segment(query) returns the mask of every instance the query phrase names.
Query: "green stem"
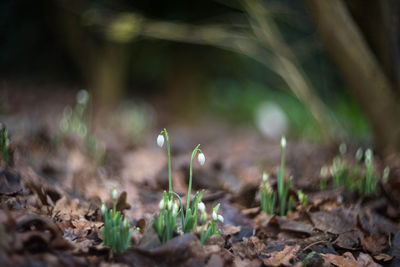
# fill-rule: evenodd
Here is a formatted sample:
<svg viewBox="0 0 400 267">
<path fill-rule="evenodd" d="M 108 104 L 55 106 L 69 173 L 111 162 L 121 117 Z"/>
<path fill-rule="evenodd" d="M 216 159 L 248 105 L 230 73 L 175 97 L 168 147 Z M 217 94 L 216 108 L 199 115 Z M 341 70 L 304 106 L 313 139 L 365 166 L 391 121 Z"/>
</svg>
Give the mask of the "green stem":
<svg viewBox="0 0 400 267">
<path fill-rule="evenodd" d="M 172 188 L 172 173 L 171 162 L 170 147 L 170 143 L 168 133 L 166 129 L 164 127 L 164 133 L 166 138 L 167 144 L 168 162 L 168 166 L 169 184 L 169 192 L 171 195 L 173 191 Z"/>
<path fill-rule="evenodd" d="M 280 215 L 283 216 L 285 212 L 285 202 L 286 200 L 284 199 L 286 196 L 283 191 L 284 191 L 284 175 L 285 157 L 285 149 L 282 145 L 281 147 L 281 165 L 278 180 L 278 189 L 280 209 Z"/>
<path fill-rule="evenodd" d="M 192 153 L 190 164 L 190 172 L 189 181 L 188 190 L 187 199 L 186 212 L 186 216 L 188 216 L 187 212 L 190 207 L 191 188 L 192 186 L 192 173 L 193 161 L 197 153 L 200 149 L 199 148 L 200 144 L 196 146 Z"/>
</svg>

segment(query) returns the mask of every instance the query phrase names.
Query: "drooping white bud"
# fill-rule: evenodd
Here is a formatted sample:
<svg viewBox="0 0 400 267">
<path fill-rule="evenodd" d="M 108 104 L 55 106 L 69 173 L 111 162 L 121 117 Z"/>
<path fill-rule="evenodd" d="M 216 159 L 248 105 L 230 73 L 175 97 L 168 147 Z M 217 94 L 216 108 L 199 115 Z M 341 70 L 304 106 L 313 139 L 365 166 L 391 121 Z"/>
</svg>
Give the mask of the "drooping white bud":
<svg viewBox="0 0 400 267">
<path fill-rule="evenodd" d="M 107 209 L 107 208 L 104 202 L 103 202 L 101 207 L 101 211 L 104 215 L 106 213 Z"/>
<path fill-rule="evenodd" d="M 365 152 L 365 157 L 366 161 L 370 162 L 372 159 L 373 154 L 371 149 L 368 148 Z"/>
<path fill-rule="evenodd" d="M 361 162 L 363 155 L 363 150 L 362 148 L 358 148 L 356 152 L 356 153 L 355 157 L 357 162 Z"/>
<path fill-rule="evenodd" d="M 115 186 L 112 192 L 112 196 L 113 200 L 117 200 L 118 196 L 118 192 Z"/>
<path fill-rule="evenodd" d="M 160 147 L 162 147 L 164 143 L 164 136 L 161 134 L 159 134 L 157 138 L 157 145 Z"/>
<path fill-rule="evenodd" d="M 212 214 L 212 218 L 215 222 L 216 221 L 218 220 L 218 216 L 216 212 L 214 210 Z"/>
<path fill-rule="evenodd" d="M 83 90 L 80 90 L 77 94 L 76 98 L 78 103 L 81 104 L 86 104 L 88 102 L 89 98 L 89 94 L 85 89 L 81 89 Z"/>
<path fill-rule="evenodd" d="M 179 207 L 177 203 L 175 202 L 173 206 L 172 212 L 174 216 L 175 215 L 176 215 L 178 211 Z"/>
<path fill-rule="evenodd" d="M 263 182 L 266 183 L 268 182 L 269 176 L 266 172 L 264 172 L 262 178 Z"/>
<path fill-rule="evenodd" d="M 205 161 L 205 155 L 203 153 L 199 153 L 198 158 L 199 163 L 202 165 L 204 165 Z"/>
<path fill-rule="evenodd" d="M 160 199 L 162 200 L 159 202 L 159 209 L 162 210 L 164 208 L 165 204 L 164 199 Z"/>
<path fill-rule="evenodd" d="M 217 218 L 222 224 L 224 221 L 224 219 L 222 215 L 218 215 Z"/>
<path fill-rule="evenodd" d="M 285 136 L 282 136 L 281 141 L 281 147 L 284 148 L 286 147 L 286 140 Z"/>
<path fill-rule="evenodd" d="M 169 200 L 167 206 L 168 206 L 168 210 L 171 210 L 173 205 L 173 204 L 172 200 Z"/>
<path fill-rule="evenodd" d="M 341 143 L 339 147 L 339 151 L 342 156 L 346 154 L 347 150 L 347 145 L 345 143 Z"/>
<path fill-rule="evenodd" d="M 203 213 L 205 211 L 205 207 L 206 208 L 204 203 L 203 202 L 199 202 L 198 205 L 198 210 Z"/>
</svg>

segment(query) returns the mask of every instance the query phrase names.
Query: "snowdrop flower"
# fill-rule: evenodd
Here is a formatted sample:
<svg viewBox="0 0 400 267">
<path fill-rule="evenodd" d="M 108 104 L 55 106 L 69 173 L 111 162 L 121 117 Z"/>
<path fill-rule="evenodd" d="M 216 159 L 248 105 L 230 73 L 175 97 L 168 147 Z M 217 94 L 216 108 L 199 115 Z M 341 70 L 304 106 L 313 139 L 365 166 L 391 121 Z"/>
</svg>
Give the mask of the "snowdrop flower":
<svg viewBox="0 0 400 267">
<path fill-rule="evenodd" d="M 202 165 L 204 165 L 205 161 L 205 155 L 203 153 L 199 153 L 198 158 L 199 163 Z"/>
<path fill-rule="evenodd" d="M 101 211 L 104 215 L 106 213 L 107 209 L 105 204 L 103 201 L 101 208 Z"/>
<path fill-rule="evenodd" d="M 177 206 L 179 205 L 175 202 L 173 206 L 172 212 L 174 216 L 175 215 L 176 215 L 178 211 L 179 206 Z"/>
<path fill-rule="evenodd" d="M 164 208 L 165 204 L 164 199 L 160 199 L 162 200 L 159 202 L 159 209 L 162 210 Z"/>
<path fill-rule="evenodd" d="M 112 192 L 112 196 L 113 200 L 117 200 L 118 196 L 118 192 L 115 186 Z"/>
<path fill-rule="evenodd" d="M 370 162 L 372 159 L 372 151 L 371 149 L 367 149 L 365 153 L 365 160 L 366 162 Z"/>
<path fill-rule="evenodd" d="M 269 176 L 266 172 L 264 172 L 262 178 L 263 182 L 266 183 L 268 182 Z"/>
<path fill-rule="evenodd" d="M 224 219 L 222 215 L 218 215 L 217 218 L 222 224 L 224 221 Z"/>
<path fill-rule="evenodd" d="M 80 90 L 77 94 L 77 102 L 80 104 L 86 104 L 88 102 L 89 98 L 89 93 L 85 90 L 84 89 Z"/>
<path fill-rule="evenodd" d="M 281 141 L 281 147 L 284 148 L 286 147 L 286 140 L 285 136 L 282 136 Z"/>
<path fill-rule="evenodd" d="M 214 210 L 212 214 L 212 218 L 215 222 L 216 221 L 218 220 L 218 216 L 216 212 Z"/>
<path fill-rule="evenodd" d="M 171 210 L 173 206 L 173 204 L 172 200 L 169 200 L 167 206 L 168 206 L 168 210 Z"/>
<path fill-rule="evenodd" d="M 164 136 L 161 134 L 159 134 L 157 138 L 157 145 L 160 147 L 162 147 L 164 143 Z"/>
<path fill-rule="evenodd" d="M 203 202 L 199 202 L 198 205 L 198 210 L 202 212 L 203 214 L 205 210 L 205 208 L 206 208 L 204 203 Z"/>
<path fill-rule="evenodd" d="M 361 162 L 363 155 L 363 150 L 362 148 L 358 148 L 356 152 L 356 153 L 355 157 L 357 162 Z"/>
</svg>

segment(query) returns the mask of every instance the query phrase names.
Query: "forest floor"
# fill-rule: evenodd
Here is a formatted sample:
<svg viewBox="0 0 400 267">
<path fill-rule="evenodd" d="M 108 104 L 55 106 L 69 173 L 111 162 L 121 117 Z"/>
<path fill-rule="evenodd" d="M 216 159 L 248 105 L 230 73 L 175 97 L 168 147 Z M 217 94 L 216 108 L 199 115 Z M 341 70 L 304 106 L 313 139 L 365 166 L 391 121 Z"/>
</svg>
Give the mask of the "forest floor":
<svg viewBox="0 0 400 267">
<path fill-rule="evenodd" d="M 105 143 L 106 153 L 99 156 L 99 150 L 89 152 L 84 141 L 72 134 L 60 134 L 59 126 L 65 106 L 75 106 L 75 93 L 45 88 L 30 91 L 15 89 L 3 92 L 1 120 L 8 128 L 11 134 L 12 165 L 8 164 L 2 159 L 0 165 L 0 262 L 13 266 L 109 266 L 381 266 L 400 266 L 400 160 L 395 156 L 383 159 L 375 156 L 374 169 L 379 178 L 387 164 L 391 169 L 389 179 L 385 184 L 380 179 L 376 193 L 364 196 L 343 186 L 333 188 L 331 176 L 327 174 L 327 187 L 320 189 L 320 170 L 323 165 L 330 165 L 338 152 L 337 146 L 323 147 L 287 139 L 285 177 L 294 176 L 289 193 L 295 200 L 293 208 L 286 216 L 268 215 L 261 210 L 259 193 L 263 170 L 269 173 L 272 188 L 276 188 L 276 179 L 281 157 L 280 141 L 270 141 L 247 128 L 231 128 L 221 123 L 203 120 L 188 124 L 173 121 L 166 115 L 134 137 L 135 129 L 123 128 L 132 121 L 122 121 L 115 113 L 107 113 L 97 118 L 91 127 L 99 140 Z M 220 212 L 225 222 L 217 224 L 223 234 L 212 236 L 201 246 L 198 233 L 178 235 L 163 245 L 151 226 L 164 190 L 168 189 L 167 149 L 156 146 L 156 139 L 165 124 L 171 140 L 173 188 L 185 203 L 188 184 L 190 156 L 193 148 L 200 143 L 206 158 L 204 166 L 194 162 L 192 193 L 205 188 L 203 199 L 209 215 L 216 203 L 221 203 Z M 102 244 L 103 215 L 100 210 L 102 201 L 111 204 L 111 192 L 115 186 L 121 195 L 117 206 L 129 219 L 130 224 L 141 229 L 134 232 L 130 248 L 123 253 L 110 256 L 110 250 Z M 347 151 L 342 158 L 354 165 L 354 155 L 358 147 L 348 143 Z M 302 205 L 296 196 L 299 188 L 309 197 L 307 204 Z"/>
</svg>

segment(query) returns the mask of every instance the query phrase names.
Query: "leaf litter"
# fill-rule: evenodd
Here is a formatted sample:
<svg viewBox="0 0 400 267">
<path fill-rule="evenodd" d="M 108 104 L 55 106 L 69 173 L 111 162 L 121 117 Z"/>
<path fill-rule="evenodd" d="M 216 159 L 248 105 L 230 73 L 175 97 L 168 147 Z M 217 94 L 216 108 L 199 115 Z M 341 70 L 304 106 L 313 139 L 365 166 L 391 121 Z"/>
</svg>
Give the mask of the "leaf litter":
<svg viewBox="0 0 400 267">
<path fill-rule="evenodd" d="M 173 181 L 179 193 L 184 193 L 187 189 L 188 166 L 187 155 L 190 150 L 191 136 L 200 140 L 208 161 L 204 167 L 195 166 L 194 184 L 195 190 L 206 188 L 203 200 L 209 208 L 221 201 L 221 213 L 225 219 L 224 224 L 220 224 L 222 235 L 214 235 L 202 246 L 199 240 L 199 233 L 178 235 L 162 245 L 152 225 L 152 219 L 158 211 L 158 202 L 167 184 L 166 157 L 152 146 L 152 134 L 142 143 L 132 145 L 124 133 L 117 133 L 119 144 L 115 144 L 115 137 L 109 137 L 113 142 L 103 163 L 96 162 L 91 155 L 81 149 L 82 144 L 74 138 L 61 139 L 57 145 L 52 142 L 51 129 L 38 129 L 37 133 L 13 141 L 14 166 L 8 166 L 0 162 L 0 261 L 15 266 L 34 264 L 38 266 L 59 265 L 94 266 L 98 265 L 149 266 L 301 266 L 308 255 L 307 266 L 395 266 L 400 264 L 400 212 L 397 204 L 400 176 L 400 161 L 389 159 L 393 170 L 388 184 L 383 187 L 383 194 L 367 198 L 348 197 L 349 201 L 342 200 L 349 195 L 342 188 L 321 190 L 316 185 L 321 165 L 329 161 L 333 148 L 320 148 L 293 142 L 288 150 L 288 163 L 284 171 L 294 175 L 294 183 L 290 191 L 293 195 L 297 189 L 303 189 L 310 198 L 309 204 L 304 206 L 298 205 L 285 216 L 267 215 L 260 210 L 258 192 L 262 170 L 268 170 L 274 178 L 280 158 L 279 147 L 276 142 L 266 140 L 254 133 L 247 131 L 234 131 L 215 125 L 193 130 L 175 125 L 171 132 L 179 132 L 182 138 L 177 138 L 173 144 L 178 152 L 174 154 Z M 115 185 L 121 192 L 116 208 L 127 216 L 131 225 L 140 228 L 133 236 L 130 248 L 124 253 L 110 258 L 109 249 L 102 245 L 103 216 L 100 211 L 102 200 L 111 205 L 109 193 Z"/>
</svg>

